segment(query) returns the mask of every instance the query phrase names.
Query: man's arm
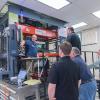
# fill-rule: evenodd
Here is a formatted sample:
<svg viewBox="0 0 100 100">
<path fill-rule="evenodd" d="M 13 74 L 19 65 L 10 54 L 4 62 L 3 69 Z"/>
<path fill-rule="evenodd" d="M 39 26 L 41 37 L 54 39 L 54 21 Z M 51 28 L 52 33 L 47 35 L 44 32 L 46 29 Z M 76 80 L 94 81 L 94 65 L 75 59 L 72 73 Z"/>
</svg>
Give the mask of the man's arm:
<svg viewBox="0 0 100 100">
<path fill-rule="evenodd" d="M 56 84 L 49 83 L 48 88 L 48 92 L 49 100 L 56 100 L 55 96 Z"/>
<path fill-rule="evenodd" d="M 58 79 L 57 66 L 56 64 L 53 64 L 50 70 L 48 77 L 48 84 L 49 82 L 48 88 L 48 92 L 49 100 L 56 100 L 55 94 L 56 90 L 56 86 L 57 86 Z"/>
<path fill-rule="evenodd" d="M 80 88 L 81 80 L 79 80 L 78 84 L 78 88 L 79 86 Z"/>
</svg>

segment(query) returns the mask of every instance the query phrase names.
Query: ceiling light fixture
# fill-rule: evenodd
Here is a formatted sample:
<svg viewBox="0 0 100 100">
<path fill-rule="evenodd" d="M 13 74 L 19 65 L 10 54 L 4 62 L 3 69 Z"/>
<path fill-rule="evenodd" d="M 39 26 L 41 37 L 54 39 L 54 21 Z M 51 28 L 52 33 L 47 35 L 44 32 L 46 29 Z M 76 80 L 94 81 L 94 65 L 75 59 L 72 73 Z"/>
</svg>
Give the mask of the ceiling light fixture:
<svg viewBox="0 0 100 100">
<path fill-rule="evenodd" d="M 98 18 L 100 18 L 100 10 L 98 11 L 97 11 L 93 13 L 92 14 L 96 16 Z"/>
<path fill-rule="evenodd" d="M 79 23 L 71 26 L 74 28 L 77 28 L 87 25 L 87 23 L 83 22 Z"/>
<path fill-rule="evenodd" d="M 40 2 L 51 7 L 56 9 L 60 9 L 65 6 L 71 3 L 66 0 L 37 0 Z"/>
</svg>

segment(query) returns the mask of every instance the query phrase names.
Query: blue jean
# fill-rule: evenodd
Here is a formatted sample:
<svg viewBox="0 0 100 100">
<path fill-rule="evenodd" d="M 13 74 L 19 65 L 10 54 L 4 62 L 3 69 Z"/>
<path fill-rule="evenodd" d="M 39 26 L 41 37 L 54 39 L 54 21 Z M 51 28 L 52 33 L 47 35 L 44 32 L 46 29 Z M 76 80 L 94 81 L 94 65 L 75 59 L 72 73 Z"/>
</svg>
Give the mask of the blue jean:
<svg viewBox="0 0 100 100">
<path fill-rule="evenodd" d="M 91 82 L 90 82 L 80 85 L 79 92 L 79 100 L 95 100 L 96 91 L 97 87 L 96 81 L 94 80 Z"/>
</svg>

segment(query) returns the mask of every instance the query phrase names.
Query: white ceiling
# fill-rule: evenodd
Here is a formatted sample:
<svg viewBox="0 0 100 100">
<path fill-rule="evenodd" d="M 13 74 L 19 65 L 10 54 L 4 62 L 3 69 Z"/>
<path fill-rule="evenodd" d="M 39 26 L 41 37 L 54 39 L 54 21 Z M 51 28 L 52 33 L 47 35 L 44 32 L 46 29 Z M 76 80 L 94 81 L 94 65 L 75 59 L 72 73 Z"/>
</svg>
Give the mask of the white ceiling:
<svg viewBox="0 0 100 100">
<path fill-rule="evenodd" d="M 58 10 L 51 8 L 48 6 L 41 3 L 36 0 L 8 0 L 17 4 L 22 5 L 26 7 L 37 11 L 50 16 L 63 20 L 68 22 L 70 23 L 66 26 L 69 26 L 75 24 L 76 24 L 83 21 L 84 22 L 88 24 L 88 25 L 81 28 L 79 28 L 75 31 L 78 31 L 90 28 L 97 26 L 99 26 L 100 24 L 100 19 L 97 18 L 93 15 L 91 13 L 96 11 L 99 10 L 100 10 L 100 0 L 68 0 L 72 3 L 70 5 L 66 6 L 59 10 Z M 0 9 L 1 7 L 4 3 L 6 1 L 8 1 L 6 0 L 0 0 Z"/>
</svg>

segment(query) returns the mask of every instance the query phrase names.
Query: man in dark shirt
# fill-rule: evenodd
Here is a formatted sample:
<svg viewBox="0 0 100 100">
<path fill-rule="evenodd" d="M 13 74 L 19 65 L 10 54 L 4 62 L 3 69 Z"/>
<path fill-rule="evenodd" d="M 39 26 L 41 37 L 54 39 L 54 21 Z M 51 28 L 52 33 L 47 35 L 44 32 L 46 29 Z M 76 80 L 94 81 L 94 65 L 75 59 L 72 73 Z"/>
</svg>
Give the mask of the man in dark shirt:
<svg viewBox="0 0 100 100">
<path fill-rule="evenodd" d="M 95 100 L 96 89 L 97 87 L 96 88 L 96 83 L 95 79 L 94 79 L 92 74 L 91 73 L 90 69 L 89 68 L 81 57 L 80 54 L 80 50 L 78 48 L 74 47 L 72 47 L 72 50 L 70 56 L 71 56 L 73 61 L 80 66 L 80 76 L 81 82 L 80 89 L 79 93 L 80 93 L 79 99 L 82 100 Z"/>
<path fill-rule="evenodd" d="M 76 64 L 71 60 L 69 55 L 71 51 L 72 47 L 70 43 L 68 42 L 66 42 L 60 45 L 60 52 L 59 50 L 61 58 L 59 61 L 52 65 L 48 78 L 49 85 L 48 86 L 48 92 L 49 100 L 78 100 L 78 94 L 79 96 L 78 89 L 78 84 L 80 77 L 80 71 L 79 66 L 76 65 L 78 64 Z"/>
<path fill-rule="evenodd" d="M 71 43 L 72 47 L 77 47 L 81 52 L 81 42 L 79 36 L 76 34 L 75 33 L 73 27 L 69 27 L 67 30 L 67 41 Z"/>
</svg>

